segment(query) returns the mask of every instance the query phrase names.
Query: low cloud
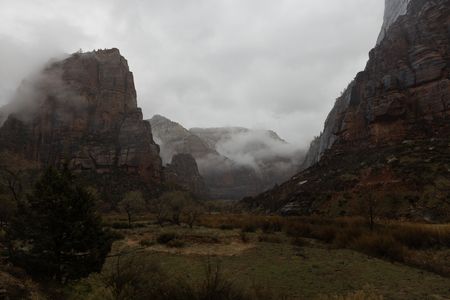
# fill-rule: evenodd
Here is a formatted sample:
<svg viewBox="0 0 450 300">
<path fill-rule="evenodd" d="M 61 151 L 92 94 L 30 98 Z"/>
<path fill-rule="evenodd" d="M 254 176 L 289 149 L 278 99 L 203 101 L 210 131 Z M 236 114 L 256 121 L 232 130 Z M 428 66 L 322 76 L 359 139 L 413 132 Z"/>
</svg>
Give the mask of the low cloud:
<svg viewBox="0 0 450 300">
<path fill-rule="evenodd" d="M 280 139 L 274 132 L 263 130 L 252 130 L 248 131 L 234 132 L 225 138 L 220 140 L 217 144 L 217 151 L 221 154 L 231 159 L 239 165 L 251 167 L 260 173 L 266 168 L 276 165 L 280 168 L 299 164 L 303 157 L 303 152 L 299 148 Z"/>
<path fill-rule="evenodd" d="M 0 109 L 0 126 L 6 121 L 9 115 L 14 115 L 14 117 L 24 122 L 28 122 L 32 121 L 42 108 L 52 111 L 48 106 L 54 106 L 54 119 L 60 122 L 71 122 L 75 115 L 87 108 L 87 102 L 85 97 L 79 94 L 76 89 L 63 80 L 63 67 L 59 62 L 67 57 L 67 55 L 60 55 L 59 57 L 49 61 L 24 79 L 15 92 L 8 103 Z"/>
<path fill-rule="evenodd" d="M 305 152 L 302 148 L 288 143 L 279 137 L 275 132 L 266 130 L 256 129 L 255 130 L 237 127 L 226 127 L 222 128 L 206 128 L 208 129 L 194 128 L 190 131 L 199 136 L 212 148 L 217 151 L 218 155 L 210 154 L 197 160 L 201 173 L 207 176 L 225 174 L 229 172 L 238 174 L 236 178 L 243 175 L 242 180 L 249 180 L 259 178 L 261 184 L 271 187 L 276 182 L 280 183 L 296 173 L 299 169 L 304 157 Z"/>
<path fill-rule="evenodd" d="M 0 105 L 7 103 L 22 79 L 40 64 L 57 54 L 76 52 L 80 47 L 84 50 L 117 47 L 128 60 L 135 77 L 139 103 L 146 118 L 158 113 L 191 127 L 243 126 L 249 128 L 270 128 L 279 133 L 291 143 L 305 147 L 322 129 L 326 116 L 340 92 L 366 64 L 369 50 L 374 46 L 381 26 L 384 1 L 376 0 L 278 0 L 208 0 L 188 1 L 184 0 L 120 1 L 116 0 L 80 1 L 63 0 L 53 1 L 18 0 L 4 2 L 0 11 L 0 66 Z"/>
</svg>

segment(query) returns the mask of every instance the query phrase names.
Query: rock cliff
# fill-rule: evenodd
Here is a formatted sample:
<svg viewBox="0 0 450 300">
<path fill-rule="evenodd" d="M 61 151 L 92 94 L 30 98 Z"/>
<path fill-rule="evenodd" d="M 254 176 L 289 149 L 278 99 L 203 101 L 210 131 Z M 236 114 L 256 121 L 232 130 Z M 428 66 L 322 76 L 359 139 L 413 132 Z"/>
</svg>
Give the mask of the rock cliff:
<svg viewBox="0 0 450 300">
<path fill-rule="evenodd" d="M 354 213 L 369 195 L 377 199 L 384 215 L 427 218 L 448 217 L 448 198 L 450 194 L 450 151 L 448 134 L 450 130 L 450 5 L 448 0 L 427 1 L 423 0 L 410 0 L 406 14 L 394 17 L 390 15 L 385 18 L 386 34 L 371 52 L 365 70 L 359 73 L 336 103 L 326 121 L 323 133 L 312 145 L 305 167 L 310 167 L 276 189 L 261 195 L 249 201 L 250 206 L 290 213 L 303 214 L 320 213 L 345 215 Z M 387 1 L 387 3 L 397 3 L 403 12 L 404 1 Z"/>
<path fill-rule="evenodd" d="M 102 173 L 106 179 L 104 183 L 113 188 L 115 184 L 130 187 L 134 178 L 150 190 L 156 188 L 162 181 L 162 164 L 159 155 L 159 148 L 153 141 L 150 124 L 143 120 L 141 109 L 137 107 L 137 100 L 133 77 L 126 61 L 117 48 L 86 53 L 76 53 L 61 61 L 50 63 L 40 74 L 25 81 L 19 89 L 15 100 L 8 107 L 9 115 L 0 128 L 0 148 L 22 154 L 28 159 L 39 162 L 42 166 L 68 163 L 73 170 L 86 174 L 96 174 L 94 178 L 100 179 Z M 117 174 L 127 175 L 122 177 Z"/>
<path fill-rule="evenodd" d="M 203 177 L 200 175 L 197 164 L 195 160 L 191 154 L 183 153 L 185 154 L 176 154 L 173 156 L 170 164 L 166 165 L 164 172 L 165 177 L 165 181 L 168 185 L 173 186 L 178 187 L 184 190 L 192 192 L 195 196 L 206 199 L 209 196 L 207 187 L 206 186 Z"/>
<path fill-rule="evenodd" d="M 411 0 L 385 0 L 385 10 L 383 24 L 378 38 L 377 43 L 378 44 L 383 40 L 387 33 L 391 25 L 397 20 L 399 16 L 406 14 L 408 5 Z"/>
</svg>

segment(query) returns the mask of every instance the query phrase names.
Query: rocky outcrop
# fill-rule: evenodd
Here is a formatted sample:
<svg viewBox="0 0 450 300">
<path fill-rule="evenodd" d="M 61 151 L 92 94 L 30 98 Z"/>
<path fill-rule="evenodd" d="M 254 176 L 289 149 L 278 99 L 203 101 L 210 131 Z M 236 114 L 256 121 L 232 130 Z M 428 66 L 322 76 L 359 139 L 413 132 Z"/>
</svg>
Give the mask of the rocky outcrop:
<svg viewBox="0 0 450 300">
<path fill-rule="evenodd" d="M 10 104 L 10 113 L 0 130 L 0 148 L 23 154 L 27 159 L 39 162 L 42 166 L 68 163 L 73 170 L 87 174 L 109 174 L 109 178 L 118 174 L 125 174 L 124 180 L 117 177 L 117 184 L 131 186 L 131 178 L 135 178 L 150 189 L 157 187 L 162 181 L 162 166 L 158 147 L 153 141 L 150 123 L 143 121 L 141 109 L 137 107 L 137 102 L 133 76 L 124 57 L 123 58 L 117 48 L 86 53 L 76 53 L 62 61 L 50 63 L 41 74 L 26 81 L 21 86 L 14 102 Z"/>
<path fill-rule="evenodd" d="M 238 127 L 222 128 L 210 128 L 206 129 L 198 128 L 188 130 L 179 124 L 161 116 L 155 116 L 150 120 L 155 138 L 161 146 L 161 155 L 167 162 L 175 154 L 190 153 L 196 160 L 200 173 L 204 179 L 211 198 L 218 199 L 240 199 L 247 196 L 255 195 L 272 187 L 277 183 L 281 183 L 298 170 L 298 161 L 302 158 L 302 154 L 280 138 L 273 131 L 253 130 Z"/>
<path fill-rule="evenodd" d="M 202 198 L 208 198 L 208 191 L 202 176 L 200 174 L 195 160 L 191 154 L 175 154 L 172 159 L 171 163 L 167 165 L 164 170 L 165 179 L 165 183 L 176 188 L 180 187 L 181 189 L 192 192 L 196 196 Z"/>
<path fill-rule="evenodd" d="M 387 34 L 370 54 L 369 60 L 364 71 L 359 73 L 342 96 L 338 99 L 325 124 L 324 131 L 319 140 L 314 142 L 308 157 L 310 168 L 302 172 L 283 185 L 250 201 L 251 206 L 287 212 L 283 207 L 296 207 L 296 213 L 305 214 L 316 213 L 351 214 L 360 203 L 364 195 L 374 194 L 382 205 L 386 214 L 393 213 L 397 216 L 426 216 L 443 217 L 449 193 L 450 175 L 448 166 L 450 154 L 448 134 L 450 130 L 450 5 L 448 0 L 425 1 L 421 0 L 411 0 L 406 14 L 397 18 L 389 27 Z M 389 203 L 400 207 L 389 208 Z"/>
</svg>

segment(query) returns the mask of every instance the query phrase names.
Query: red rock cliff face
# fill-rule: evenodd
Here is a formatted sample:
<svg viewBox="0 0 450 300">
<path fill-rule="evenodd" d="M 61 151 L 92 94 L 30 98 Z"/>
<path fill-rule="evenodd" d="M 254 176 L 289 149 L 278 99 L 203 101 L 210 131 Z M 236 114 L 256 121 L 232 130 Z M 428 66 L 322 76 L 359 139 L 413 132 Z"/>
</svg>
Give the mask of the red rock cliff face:
<svg viewBox="0 0 450 300">
<path fill-rule="evenodd" d="M 407 139 L 438 137 L 448 134 L 450 130 L 448 119 L 450 115 L 450 70 L 449 66 L 450 58 L 449 28 L 450 24 L 449 1 L 438 1 L 432 4 L 433 1 L 412 1 L 407 16 L 400 17 L 389 29 L 386 36 L 381 42 L 370 54 L 370 59 L 365 70 L 356 77 L 349 106 L 343 117 L 342 126 L 337 134 L 341 142 L 367 142 L 371 144 L 380 144 L 401 141 Z"/>
<path fill-rule="evenodd" d="M 306 166 L 311 168 L 298 174 L 282 186 L 248 201 L 251 206 L 289 213 L 303 214 L 320 213 L 339 215 L 359 213 L 357 208 L 363 201 L 364 195 L 373 194 L 379 201 L 385 215 L 393 216 L 450 217 L 448 199 L 450 195 L 450 141 L 448 136 L 450 132 L 450 0 L 427 1 L 413 0 L 409 4 L 407 14 L 398 18 L 388 29 L 385 36 L 370 54 L 370 58 L 364 71 L 359 73 L 336 103 L 326 122 L 323 134 L 315 140 L 308 156 Z"/>
<path fill-rule="evenodd" d="M 153 141 L 150 123 L 143 121 L 141 109 L 137 107 L 136 94 L 133 78 L 126 61 L 117 49 L 111 49 L 85 53 L 76 53 L 62 61 L 51 64 L 37 77 L 22 86 L 17 97 L 18 104 L 0 129 L 0 147 L 23 154 L 28 158 L 39 162 L 43 165 L 57 165 L 67 161 L 73 170 L 90 171 L 103 174 L 118 171 L 138 176 L 149 184 L 160 184 L 162 168 L 158 147 Z"/>
</svg>

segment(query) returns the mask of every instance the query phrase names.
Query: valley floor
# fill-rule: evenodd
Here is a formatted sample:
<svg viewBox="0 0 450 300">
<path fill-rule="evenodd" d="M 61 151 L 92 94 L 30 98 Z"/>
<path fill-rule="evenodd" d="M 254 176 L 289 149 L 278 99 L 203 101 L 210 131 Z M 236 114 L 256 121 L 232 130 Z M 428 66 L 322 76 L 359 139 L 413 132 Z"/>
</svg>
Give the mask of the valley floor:
<svg viewBox="0 0 450 300">
<path fill-rule="evenodd" d="M 112 253 L 131 253 L 137 257 L 136 261 L 157 261 L 171 278 L 183 277 L 193 282 L 201 282 L 208 263 L 219 264 L 225 276 L 230 279 L 233 285 L 247 289 L 251 288 L 265 291 L 286 299 L 450 299 L 450 278 L 445 277 L 399 263 L 378 259 L 352 250 L 340 249 L 313 239 L 303 239 L 299 242 L 294 240 L 283 232 L 262 233 L 260 229 L 244 233 L 241 229 L 221 228 L 209 228 L 202 226 L 196 226 L 192 229 L 173 225 L 162 227 L 142 221 L 137 228 L 119 230 L 124 238 L 114 244 Z M 95 299 L 95 288 L 98 275 L 94 275 L 74 286 L 72 299 Z M 161 243 L 161 236 L 175 236 L 179 243 Z M 116 256 L 108 259 L 105 267 L 116 263 Z M 344 295 L 349 298 L 337 298 Z"/>
</svg>

